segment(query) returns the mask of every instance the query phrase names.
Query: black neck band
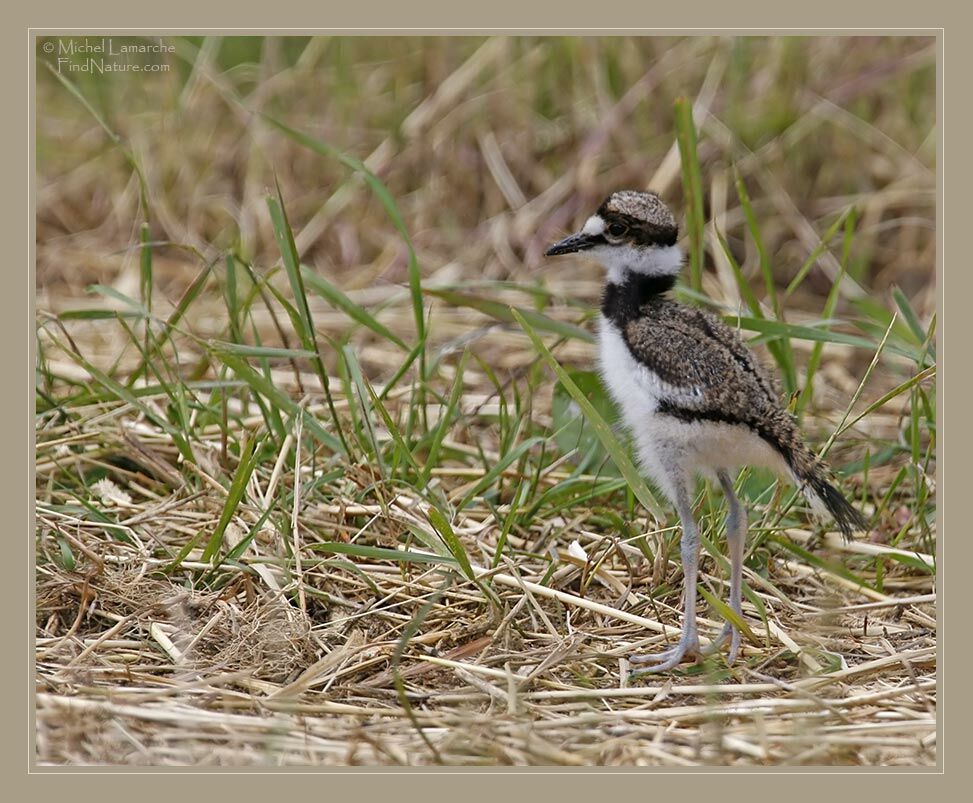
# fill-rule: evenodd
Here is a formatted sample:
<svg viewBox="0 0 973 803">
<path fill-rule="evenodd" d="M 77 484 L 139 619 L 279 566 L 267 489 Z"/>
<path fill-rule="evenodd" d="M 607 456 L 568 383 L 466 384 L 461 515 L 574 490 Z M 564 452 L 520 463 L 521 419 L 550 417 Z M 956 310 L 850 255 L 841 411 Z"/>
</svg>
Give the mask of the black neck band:
<svg viewBox="0 0 973 803">
<path fill-rule="evenodd" d="M 677 283 L 675 274 L 661 275 L 647 275 L 628 270 L 621 283 L 608 282 L 604 290 L 601 308 L 603 315 L 622 329 L 631 320 L 639 315 L 642 305 L 653 298 L 668 292 Z"/>
</svg>

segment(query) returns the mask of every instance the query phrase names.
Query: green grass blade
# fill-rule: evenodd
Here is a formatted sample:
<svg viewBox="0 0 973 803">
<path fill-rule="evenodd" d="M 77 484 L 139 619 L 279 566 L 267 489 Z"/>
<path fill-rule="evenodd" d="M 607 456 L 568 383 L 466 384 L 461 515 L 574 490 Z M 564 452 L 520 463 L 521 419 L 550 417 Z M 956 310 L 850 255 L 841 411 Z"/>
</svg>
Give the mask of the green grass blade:
<svg viewBox="0 0 973 803">
<path fill-rule="evenodd" d="M 475 583 L 477 579 L 474 573 L 464 546 L 453 530 L 445 516 L 436 507 L 431 507 L 425 512 L 430 523 L 442 539 L 450 553 L 456 561 L 464 575 L 470 581 Z"/>
<path fill-rule="evenodd" d="M 311 359 L 316 355 L 312 352 L 301 349 L 285 348 L 243 344 L 224 341 L 214 340 L 210 342 L 211 347 L 223 353 L 255 358 L 261 357 L 272 358 L 296 358 Z"/>
<path fill-rule="evenodd" d="M 811 552 L 802 548 L 785 536 L 770 534 L 767 540 L 771 541 L 798 557 L 804 562 L 830 574 L 840 577 L 861 587 L 875 591 L 876 589 L 862 578 L 839 563 L 825 560 Z"/>
<path fill-rule="evenodd" d="M 432 470 L 437 464 L 443 441 L 453 421 L 455 412 L 459 405 L 464 387 L 464 372 L 469 352 L 465 350 L 456 368 L 456 374 L 451 392 L 436 428 L 429 439 L 429 449 L 424 468 L 420 474 L 419 483 L 424 486 L 428 483 Z"/>
<path fill-rule="evenodd" d="M 545 442 L 545 438 L 536 436 L 522 442 L 516 447 L 505 452 L 499 461 L 494 463 L 465 495 L 457 505 L 457 510 L 463 510 L 477 497 L 493 484 L 507 468 L 518 460 L 531 449 Z"/>
<path fill-rule="evenodd" d="M 783 294 L 785 300 L 800 286 L 818 259 L 828 248 L 829 244 L 836 235 L 838 230 L 849 220 L 854 224 L 857 220 L 857 213 L 854 207 L 848 207 L 828 229 L 825 234 L 806 259 L 792 281 L 788 285 Z"/>
<path fill-rule="evenodd" d="M 414 363 L 419 356 L 425 352 L 425 343 L 420 342 L 410 351 L 406 358 L 390 379 L 388 380 L 378 398 L 384 400 L 388 395 L 397 385 L 399 381 Z"/>
<path fill-rule="evenodd" d="M 246 493 L 246 488 L 253 471 L 259 461 L 257 446 L 258 438 L 251 436 L 242 445 L 238 465 L 230 484 L 225 503 L 216 527 L 207 544 L 202 555 L 202 561 L 206 562 L 212 560 L 218 555 L 226 529 L 236 512 Z"/>
<path fill-rule="evenodd" d="M 267 201 L 278 246 L 282 256 L 284 267 L 290 283 L 298 316 L 294 322 L 303 346 L 308 351 L 314 354 L 311 362 L 319 379 L 342 449 L 346 454 L 350 454 L 331 394 L 329 379 L 319 352 L 316 335 L 304 285 L 299 258 L 292 230 L 284 206 L 280 188 L 278 183 L 276 197 L 268 196 Z"/>
<path fill-rule="evenodd" d="M 771 320 L 747 317 L 723 316 L 726 322 L 732 324 L 739 322 L 740 328 L 780 338 L 799 339 L 849 345 L 857 348 L 873 351 L 877 344 L 866 338 L 826 329 Z M 916 349 L 906 348 L 889 343 L 886 348 L 900 355 L 914 361 L 918 355 Z"/>
<path fill-rule="evenodd" d="M 144 404 L 136 394 L 103 372 L 71 349 L 63 348 L 64 353 L 83 368 L 100 384 L 109 392 L 110 396 L 122 400 L 140 412 L 148 419 L 165 431 L 172 439 L 183 458 L 196 464 L 196 460 L 187 437 L 168 421 L 156 413 L 152 406 Z"/>
<path fill-rule="evenodd" d="M 900 288 L 893 286 L 892 291 L 893 299 L 902 314 L 903 319 L 906 323 L 910 331 L 915 338 L 916 343 L 920 345 L 926 342 L 927 334 L 918 317 L 907 298 Z"/>
<path fill-rule="evenodd" d="M 697 135 L 693 112 L 693 105 L 687 98 L 678 98 L 675 103 L 675 117 L 674 122 L 678 147 L 680 152 L 688 234 L 690 241 L 690 287 L 696 291 L 701 291 L 705 227 L 702 181 L 697 150 Z"/>
<path fill-rule="evenodd" d="M 99 295 L 116 300 L 128 307 L 140 317 L 148 317 L 148 311 L 144 305 L 132 298 L 120 292 L 112 287 L 99 284 L 93 284 L 86 288 L 87 292 Z"/>
<path fill-rule="evenodd" d="M 215 262 L 211 262 L 205 265 L 186 290 L 167 320 L 156 340 L 155 344 L 150 353 L 150 357 L 159 354 L 161 349 L 165 346 L 193 303 L 201 294 L 211 274 Z M 128 380 L 127 384 L 130 389 L 146 371 L 148 366 L 146 360 L 143 360 L 132 373 Z"/>
<path fill-rule="evenodd" d="M 387 476 L 381 449 L 375 432 L 374 423 L 375 418 L 371 398 L 374 394 L 373 390 L 366 387 L 367 381 L 356 356 L 353 350 L 347 346 L 343 346 L 340 350 L 346 369 L 354 386 L 361 410 L 361 418 L 360 427 L 365 430 L 381 477 Z M 354 397 L 349 396 L 349 408 Z"/>
<path fill-rule="evenodd" d="M 717 231 L 717 237 L 724 255 L 731 267 L 741 297 L 755 317 L 764 318 L 760 303 L 749 282 L 743 274 L 742 269 L 735 257 L 723 233 Z"/>
<path fill-rule="evenodd" d="M 265 523 L 277 506 L 278 500 L 274 498 L 260 516 L 250 528 L 247 534 L 242 538 L 238 544 L 230 549 L 224 557 L 215 556 L 214 565 L 214 570 L 219 568 L 223 564 L 239 560 L 244 554 Z"/>
<path fill-rule="evenodd" d="M 132 311 L 105 309 L 77 309 L 75 310 L 66 310 L 59 312 L 57 316 L 59 320 L 96 320 L 119 319 L 143 319 L 144 313 L 137 311 Z"/>
<path fill-rule="evenodd" d="M 718 613 L 720 617 L 734 625 L 751 643 L 756 644 L 761 643 L 759 638 L 753 633 L 745 619 L 738 615 L 731 607 L 708 591 L 703 585 L 699 585 L 697 590 L 707 603 Z"/>
<path fill-rule="evenodd" d="M 151 316 L 153 296 L 153 274 L 152 251 L 150 236 L 150 228 L 148 223 L 143 223 L 140 232 L 141 249 L 140 260 L 140 296 L 142 305 Z"/>
<path fill-rule="evenodd" d="M 293 321 L 298 335 L 307 350 L 317 354 L 316 335 L 308 303 L 298 254 L 292 230 L 285 209 L 279 185 L 277 185 L 277 195 L 266 198 L 278 247 L 282 257 L 283 263 L 294 297 L 294 307 L 298 317 Z M 326 379 L 321 382 L 326 384 Z"/>
<path fill-rule="evenodd" d="M 379 396 L 375 392 L 370 383 L 366 379 L 365 386 L 371 398 L 374 409 L 378 411 L 400 455 L 406 460 L 417 475 L 422 471 L 404 437 Z"/>
<path fill-rule="evenodd" d="M 586 342 L 594 342 L 594 337 L 590 332 L 576 325 L 556 320 L 537 311 L 519 307 L 512 307 L 505 303 L 449 290 L 427 289 L 424 293 L 438 298 L 453 306 L 466 307 L 474 309 L 500 321 L 515 323 L 515 317 L 510 310 L 516 309 L 518 313 L 531 323 L 535 329 Z"/>
<path fill-rule="evenodd" d="M 393 197 L 382 181 L 361 161 L 344 153 L 330 145 L 294 129 L 266 114 L 262 114 L 263 119 L 303 146 L 326 157 L 334 158 L 350 169 L 362 175 L 367 184 L 378 199 L 406 245 L 408 256 L 409 283 L 418 340 L 424 343 L 426 336 L 426 328 L 422 297 L 421 274 L 413 243 Z M 423 378 L 425 373 L 423 361 Z"/>
<path fill-rule="evenodd" d="M 242 358 L 231 352 L 212 346 L 209 350 L 233 371 L 244 382 L 250 387 L 253 392 L 266 398 L 274 408 L 285 411 L 291 415 L 303 417 L 303 425 L 322 443 L 335 453 L 346 453 L 341 443 L 332 435 L 323 428 L 317 418 L 295 402 L 285 393 L 275 386 L 269 378 L 254 369 Z"/>
<path fill-rule="evenodd" d="M 813 381 L 822 357 L 824 345 L 824 341 L 818 341 L 813 344 L 811 355 L 808 360 L 805 375 L 805 384 L 797 401 L 795 412 L 799 419 L 812 398 L 813 392 Z M 845 273 L 845 262 L 841 263 L 839 273 L 828 294 L 822 314 L 825 319 L 830 319 L 834 314 L 839 297 L 841 282 Z"/>
<path fill-rule="evenodd" d="M 723 234 L 718 232 L 717 236 L 725 256 L 731 267 L 741 298 L 750 310 L 753 317 L 760 320 L 766 319 L 758 299 L 749 282 L 743 274 L 742 268 L 735 258 Z M 770 340 L 767 344 L 768 350 L 778 365 L 785 365 L 786 357 L 780 342 L 776 340 Z M 735 326 L 740 315 L 726 317 L 727 322 Z"/>
<path fill-rule="evenodd" d="M 234 343 L 242 343 L 242 311 L 239 296 L 239 283 L 235 256 L 231 253 L 227 253 L 225 258 L 226 274 L 226 280 L 224 286 L 224 295 L 227 307 L 229 336 Z"/>
<path fill-rule="evenodd" d="M 436 564 L 457 564 L 455 557 L 450 557 L 363 545 L 338 542 L 322 542 L 310 545 L 309 550 L 328 553 L 345 554 L 365 558 L 403 562 L 427 563 Z"/>
<path fill-rule="evenodd" d="M 335 307 L 346 313 L 351 318 L 402 349 L 408 352 L 408 347 L 400 338 L 379 322 L 367 311 L 361 306 L 356 304 L 339 289 L 311 269 L 306 266 L 302 266 L 301 271 L 306 284 Z"/>
<path fill-rule="evenodd" d="M 353 562 L 339 558 L 331 558 L 322 561 L 322 566 L 330 574 L 331 570 L 347 571 L 363 582 L 376 597 L 380 597 L 382 593 L 378 586 L 370 576 Z"/>
<path fill-rule="evenodd" d="M 744 182 L 741 176 L 736 175 L 735 180 L 736 191 L 740 201 L 749 233 L 758 253 L 758 259 L 767 294 L 771 307 L 779 318 L 779 306 L 775 283 L 769 258 L 752 205 Z"/>
<path fill-rule="evenodd" d="M 922 382 L 935 376 L 937 370 L 936 366 L 931 366 L 902 383 L 873 402 L 864 410 L 858 415 L 851 419 L 843 426 L 841 432 L 852 427 L 859 421 L 865 418 L 873 412 L 904 392 L 910 390 L 915 386 Z"/>
<path fill-rule="evenodd" d="M 745 184 L 741 176 L 737 175 L 735 181 L 736 189 L 744 214 L 748 230 L 758 252 L 759 262 L 769 303 L 776 319 L 783 322 L 783 313 L 776 289 L 776 284 L 771 264 Z M 779 340 L 778 352 L 775 357 L 782 374 L 782 380 L 785 392 L 791 394 L 797 389 L 796 369 L 789 339 Z"/>
<path fill-rule="evenodd" d="M 447 518 L 435 507 L 431 507 L 425 512 L 430 523 L 442 539 L 451 554 L 456 560 L 464 576 L 478 588 L 496 608 L 502 607 L 502 603 L 486 584 L 477 577 L 473 570 L 464 546 L 453 530 Z"/>
</svg>

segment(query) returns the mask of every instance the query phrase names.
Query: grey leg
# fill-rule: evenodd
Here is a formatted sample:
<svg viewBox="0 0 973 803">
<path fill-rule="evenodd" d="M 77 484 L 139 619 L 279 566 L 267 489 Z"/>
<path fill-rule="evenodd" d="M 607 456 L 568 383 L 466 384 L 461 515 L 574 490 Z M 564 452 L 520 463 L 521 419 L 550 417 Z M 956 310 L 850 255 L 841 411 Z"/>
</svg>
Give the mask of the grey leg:
<svg viewBox="0 0 973 803">
<path fill-rule="evenodd" d="M 719 471 L 717 475 L 728 504 L 728 513 L 726 523 L 727 538 L 731 567 L 730 608 L 742 619 L 742 562 L 747 532 L 747 519 L 746 512 L 734 492 L 732 478 L 724 471 Z M 716 652 L 729 635 L 732 639 L 728 662 L 733 663 L 739 650 L 741 637 L 737 627 L 727 622 L 719 636 L 708 649 L 707 653 Z"/>
<path fill-rule="evenodd" d="M 698 528 L 693 518 L 688 482 L 683 480 L 676 489 L 674 502 L 683 528 L 681 543 L 681 555 L 684 573 L 684 594 L 685 620 L 679 642 L 673 647 L 661 653 L 631 656 L 629 660 L 634 663 L 647 663 L 653 665 L 637 670 L 632 674 L 643 674 L 668 670 L 678 665 L 686 655 L 699 655 L 699 644 L 696 620 L 697 581 L 700 544 Z"/>
</svg>

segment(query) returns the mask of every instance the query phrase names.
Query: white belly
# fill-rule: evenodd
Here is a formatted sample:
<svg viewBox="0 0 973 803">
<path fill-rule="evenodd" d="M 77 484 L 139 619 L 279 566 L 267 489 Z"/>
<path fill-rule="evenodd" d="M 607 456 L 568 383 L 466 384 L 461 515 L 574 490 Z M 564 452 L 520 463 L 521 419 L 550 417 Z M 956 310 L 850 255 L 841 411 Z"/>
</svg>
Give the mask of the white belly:
<svg viewBox="0 0 973 803">
<path fill-rule="evenodd" d="M 698 472 L 712 478 L 717 470 L 733 471 L 744 465 L 770 468 L 787 477 L 789 472 L 780 454 L 746 426 L 709 421 L 687 422 L 658 412 L 660 400 L 683 390 L 666 383 L 632 356 L 619 331 L 610 321 L 601 318 L 599 333 L 600 369 L 604 384 L 621 411 L 624 423 L 632 434 L 641 466 L 667 496 L 673 497 L 675 483 L 681 478 L 688 480 Z"/>
</svg>

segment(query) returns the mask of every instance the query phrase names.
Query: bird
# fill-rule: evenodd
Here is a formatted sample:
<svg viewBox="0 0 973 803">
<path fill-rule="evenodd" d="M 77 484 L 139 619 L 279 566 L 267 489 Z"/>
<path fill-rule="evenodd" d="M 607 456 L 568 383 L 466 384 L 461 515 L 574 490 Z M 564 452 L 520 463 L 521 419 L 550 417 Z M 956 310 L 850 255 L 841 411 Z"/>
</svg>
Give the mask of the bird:
<svg viewBox="0 0 973 803">
<path fill-rule="evenodd" d="M 718 652 L 729 637 L 728 665 L 733 665 L 740 648 L 741 634 L 730 619 L 705 651 L 701 651 L 696 619 L 696 602 L 700 544 L 700 531 L 693 515 L 692 502 L 697 476 L 719 483 L 727 503 L 726 528 L 730 566 L 730 609 L 742 620 L 742 564 L 748 524 L 746 511 L 734 492 L 734 473 L 743 466 L 768 468 L 800 489 L 816 518 L 831 518 L 846 538 L 867 528 L 866 518 L 838 491 L 832 469 L 808 447 L 793 416 L 784 407 L 773 379 L 735 329 L 701 307 L 681 303 L 670 296 L 683 264 L 676 218 L 656 193 L 626 189 L 610 194 L 577 232 L 549 246 L 545 256 L 581 253 L 601 263 L 606 271 L 598 328 L 599 368 L 603 383 L 620 411 L 622 422 L 631 434 L 639 466 L 674 507 L 682 528 L 680 547 L 684 581 L 684 621 L 678 643 L 659 653 L 630 656 L 630 662 L 641 666 L 632 675 L 672 670 L 682 662 Z"/>
</svg>

